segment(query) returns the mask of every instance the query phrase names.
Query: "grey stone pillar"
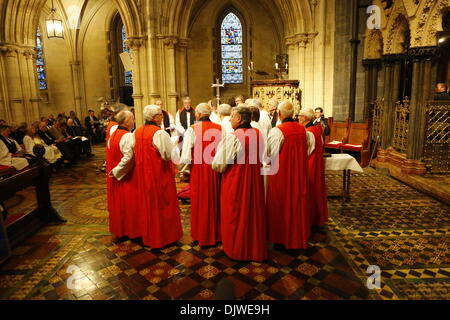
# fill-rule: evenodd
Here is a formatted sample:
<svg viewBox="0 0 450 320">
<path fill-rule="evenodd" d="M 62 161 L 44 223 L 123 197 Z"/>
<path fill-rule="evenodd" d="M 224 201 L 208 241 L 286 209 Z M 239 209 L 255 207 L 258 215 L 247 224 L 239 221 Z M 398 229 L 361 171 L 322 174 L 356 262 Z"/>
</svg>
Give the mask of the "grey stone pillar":
<svg viewBox="0 0 450 320">
<path fill-rule="evenodd" d="M 419 47 L 409 49 L 408 54 L 413 61 L 412 87 L 410 107 L 409 125 L 407 155 L 407 159 L 412 160 L 422 160 L 425 137 L 425 112 L 426 102 L 430 99 L 431 91 L 430 86 L 434 84 L 432 72 L 432 59 L 436 57 L 438 53 L 438 47 Z"/>
</svg>

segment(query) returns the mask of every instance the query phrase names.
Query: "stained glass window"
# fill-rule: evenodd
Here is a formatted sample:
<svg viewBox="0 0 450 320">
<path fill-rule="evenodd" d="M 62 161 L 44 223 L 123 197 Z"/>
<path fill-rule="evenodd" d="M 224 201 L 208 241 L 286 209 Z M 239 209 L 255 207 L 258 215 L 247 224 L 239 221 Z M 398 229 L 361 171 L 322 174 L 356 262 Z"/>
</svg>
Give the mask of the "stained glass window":
<svg viewBox="0 0 450 320">
<path fill-rule="evenodd" d="M 37 54 L 36 65 L 38 78 L 39 88 L 41 90 L 46 90 L 47 88 L 47 84 L 45 70 L 45 64 L 43 55 L 42 42 L 40 31 L 39 27 L 38 26 L 36 33 L 36 38 Z"/>
<path fill-rule="evenodd" d="M 126 35 L 125 26 L 122 26 L 122 52 L 131 52 L 125 44 L 125 41 L 127 37 Z M 125 85 L 128 86 L 132 86 L 132 71 L 125 71 L 124 73 L 124 77 Z"/>
<path fill-rule="evenodd" d="M 227 14 L 222 22 L 221 29 L 221 41 L 222 63 L 222 79 L 223 83 L 234 84 L 243 83 L 243 71 L 242 28 L 241 20 L 233 13 L 231 12 Z"/>
</svg>

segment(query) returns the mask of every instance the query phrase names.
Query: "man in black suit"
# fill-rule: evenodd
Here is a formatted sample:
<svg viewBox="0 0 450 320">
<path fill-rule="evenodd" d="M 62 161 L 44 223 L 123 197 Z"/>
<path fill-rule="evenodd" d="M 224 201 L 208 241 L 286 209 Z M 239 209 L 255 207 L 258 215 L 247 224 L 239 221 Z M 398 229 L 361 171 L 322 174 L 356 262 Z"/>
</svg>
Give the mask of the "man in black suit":
<svg viewBox="0 0 450 320">
<path fill-rule="evenodd" d="M 92 156 L 91 147 L 89 139 L 88 139 L 82 135 L 81 129 L 74 124 L 75 121 L 73 119 L 69 118 L 67 122 L 67 126 L 65 129 L 68 136 L 79 145 L 80 151 L 80 153 L 86 155 L 87 157 L 91 157 Z"/>
<path fill-rule="evenodd" d="M 50 146 L 51 145 L 56 145 L 56 146 L 63 156 L 63 159 L 64 163 L 68 163 L 76 161 L 75 160 L 75 156 L 74 150 L 71 149 L 69 145 L 65 142 L 65 138 L 61 138 L 60 140 L 56 140 L 48 131 L 47 125 L 46 122 L 40 122 L 39 125 L 38 135 L 39 135 L 46 145 Z"/>
<path fill-rule="evenodd" d="M 448 92 L 448 88 L 446 84 L 444 83 L 438 83 L 437 85 L 436 83 L 435 91 L 436 93 L 434 97 L 434 100 L 450 100 L 450 96 Z"/>
<path fill-rule="evenodd" d="M 83 128 L 81 122 L 74 111 L 70 111 L 70 116 L 69 118 L 73 120 L 73 123 L 75 127 L 77 127 L 80 131 L 82 134 L 82 130 Z"/>
<path fill-rule="evenodd" d="M 87 129 L 89 137 L 91 140 L 93 144 L 99 143 L 100 142 L 100 138 L 99 133 L 100 133 L 99 126 L 99 122 L 97 118 L 96 116 L 95 118 L 94 111 L 92 110 L 88 110 L 89 114 L 85 119 L 85 125 Z"/>
<path fill-rule="evenodd" d="M 314 125 L 318 125 L 318 124 L 322 125 L 323 131 L 323 137 L 325 137 L 329 135 L 330 133 L 330 129 L 328 123 L 328 119 L 324 117 L 324 112 L 322 108 L 316 108 L 315 111 L 315 115 L 316 119 L 314 121 Z"/>
</svg>

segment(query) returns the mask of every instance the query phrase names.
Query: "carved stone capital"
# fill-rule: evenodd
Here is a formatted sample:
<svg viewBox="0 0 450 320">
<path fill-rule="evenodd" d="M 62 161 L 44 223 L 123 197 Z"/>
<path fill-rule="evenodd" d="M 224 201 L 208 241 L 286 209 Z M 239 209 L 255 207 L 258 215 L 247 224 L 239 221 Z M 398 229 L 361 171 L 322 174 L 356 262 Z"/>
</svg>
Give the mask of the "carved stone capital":
<svg viewBox="0 0 450 320">
<path fill-rule="evenodd" d="M 302 48 L 306 48 L 306 46 L 314 40 L 314 38 L 319 34 L 316 32 L 314 33 L 301 33 L 286 37 L 286 44 L 289 45 L 297 45 Z"/>
<path fill-rule="evenodd" d="M 125 40 L 125 44 L 129 49 L 134 50 L 138 50 L 144 43 L 145 42 L 145 38 L 143 37 L 130 37 Z"/>
<path fill-rule="evenodd" d="M 178 44 L 179 47 L 182 48 L 188 48 L 191 43 L 191 39 L 187 38 L 180 38 Z"/>
<path fill-rule="evenodd" d="M 431 46 L 427 47 L 414 47 L 409 49 L 407 55 L 411 58 L 415 60 L 427 60 L 432 59 L 438 56 L 439 52 L 439 48 L 435 46 Z"/>
<path fill-rule="evenodd" d="M 408 56 L 403 54 L 386 54 L 388 55 L 383 55 L 383 59 L 382 57 L 384 63 L 387 64 L 399 63 L 399 62 L 403 61 L 408 58 Z"/>
</svg>

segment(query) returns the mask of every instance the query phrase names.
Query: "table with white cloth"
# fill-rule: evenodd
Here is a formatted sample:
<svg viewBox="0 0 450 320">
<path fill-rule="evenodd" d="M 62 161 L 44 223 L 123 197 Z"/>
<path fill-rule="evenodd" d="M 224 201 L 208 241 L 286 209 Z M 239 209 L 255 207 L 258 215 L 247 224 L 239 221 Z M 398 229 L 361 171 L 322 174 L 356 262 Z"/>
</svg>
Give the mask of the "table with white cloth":
<svg viewBox="0 0 450 320">
<path fill-rule="evenodd" d="M 363 173 L 363 170 L 355 158 L 348 154 L 332 154 L 331 157 L 325 157 L 325 170 L 334 171 L 343 171 L 343 192 L 342 196 L 346 202 L 350 201 L 350 179 L 351 171 L 355 171 L 358 172 Z"/>
</svg>

